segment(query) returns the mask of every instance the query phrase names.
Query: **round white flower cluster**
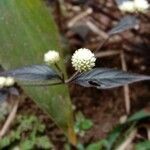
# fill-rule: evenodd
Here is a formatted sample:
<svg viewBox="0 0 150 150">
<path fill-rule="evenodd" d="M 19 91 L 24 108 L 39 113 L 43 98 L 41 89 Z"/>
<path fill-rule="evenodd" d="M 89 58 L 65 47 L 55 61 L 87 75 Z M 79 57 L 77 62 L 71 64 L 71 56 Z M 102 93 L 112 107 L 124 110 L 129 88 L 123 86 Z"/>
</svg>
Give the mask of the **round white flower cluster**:
<svg viewBox="0 0 150 150">
<path fill-rule="evenodd" d="M 15 81 L 14 78 L 10 77 L 0 77 L 0 88 L 7 87 L 14 85 Z"/>
<path fill-rule="evenodd" d="M 93 68 L 95 65 L 96 57 L 95 59 L 94 53 L 92 53 L 89 49 L 83 48 L 79 48 L 81 49 L 76 50 L 74 54 L 73 55 L 71 61 L 72 59 L 72 64 L 76 71 L 82 72 L 83 71 L 87 71 Z"/>
<path fill-rule="evenodd" d="M 44 60 L 47 64 L 51 64 L 56 63 L 60 60 L 60 56 L 58 52 L 54 50 L 52 50 L 48 51 L 48 52 L 44 54 Z"/>
<path fill-rule="evenodd" d="M 128 12 L 132 13 L 135 12 L 145 12 L 148 8 L 149 10 L 149 6 L 150 6 L 147 0 L 136 0 L 132 1 L 130 0 L 126 0 L 128 1 L 124 1 L 119 5 L 119 9 L 124 12 Z"/>
<path fill-rule="evenodd" d="M 124 12 L 132 12 L 130 13 L 135 12 L 134 2 L 132 1 L 122 1 L 124 2 L 119 5 L 119 9 Z"/>
<path fill-rule="evenodd" d="M 135 9 L 140 12 L 145 12 L 148 8 L 149 10 L 150 6 L 147 0 L 134 0 Z"/>
</svg>

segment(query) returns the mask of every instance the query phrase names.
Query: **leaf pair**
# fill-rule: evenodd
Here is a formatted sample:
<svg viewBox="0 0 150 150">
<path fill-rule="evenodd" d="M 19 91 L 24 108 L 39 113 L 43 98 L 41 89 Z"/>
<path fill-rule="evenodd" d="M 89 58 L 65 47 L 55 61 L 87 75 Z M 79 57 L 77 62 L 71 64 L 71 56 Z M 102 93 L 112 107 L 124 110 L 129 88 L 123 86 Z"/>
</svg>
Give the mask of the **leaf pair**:
<svg viewBox="0 0 150 150">
<path fill-rule="evenodd" d="M 90 71 L 81 73 L 76 75 L 70 82 L 73 83 L 78 84 L 85 87 L 95 87 L 99 89 L 108 89 L 113 88 L 140 81 L 146 80 L 150 80 L 150 77 L 148 76 L 140 75 L 126 72 L 115 69 L 105 68 L 95 68 L 91 70 Z M 51 85 L 51 81 L 55 80 L 59 83 L 61 84 L 60 77 L 55 71 L 48 66 L 46 65 L 31 65 L 33 66 L 24 67 L 19 69 L 8 71 L 1 73 L 1 75 L 8 76 L 10 76 L 14 78 L 18 81 L 20 81 L 24 83 L 25 84 L 29 84 L 30 86 L 33 82 L 35 85 Z"/>
</svg>

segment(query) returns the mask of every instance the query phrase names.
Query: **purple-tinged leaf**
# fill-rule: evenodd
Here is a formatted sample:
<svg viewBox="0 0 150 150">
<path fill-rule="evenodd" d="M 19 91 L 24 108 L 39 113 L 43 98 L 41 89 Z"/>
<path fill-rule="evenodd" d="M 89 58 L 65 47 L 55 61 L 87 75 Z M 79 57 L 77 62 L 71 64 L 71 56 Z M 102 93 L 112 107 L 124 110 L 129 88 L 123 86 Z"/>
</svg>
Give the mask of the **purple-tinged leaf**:
<svg viewBox="0 0 150 150">
<path fill-rule="evenodd" d="M 135 16 L 131 16 L 129 15 L 124 17 L 123 17 L 115 27 L 111 29 L 108 33 L 110 35 L 117 34 L 125 31 L 126 30 L 132 29 L 138 27 L 139 25 L 139 21 Z"/>
<path fill-rule="evenodd" d="M 128 84 L 129 84 L 140 81 L 146 80 L 150 80 L 150 77 L 148 76 L 141 75 L 129 73 L 128 72 L 120 71 L 115 69 L 105 68 L 97 68 L 90 70 L 90 71 L 79 74 L 74 77 L 71 82 L 77 84 L 78 84 L 85 87 L 95 87 L 99 89 L 108 89 L 122 86 Z"/>
<path fill-rule="evenodd" d="M 48 66 L 46 65 L 31 65 L 33 66 L 28 66 L 20 68 L 13 70 L 7 71 L 0 73 L 0 75 L 5 76 L 9 76 L 14 78 L 19 81 L 30 82 L 35 82 L 44 81 L 56 79 L 60 79 L 60 76 L 52 69 Z"/>
</svg>

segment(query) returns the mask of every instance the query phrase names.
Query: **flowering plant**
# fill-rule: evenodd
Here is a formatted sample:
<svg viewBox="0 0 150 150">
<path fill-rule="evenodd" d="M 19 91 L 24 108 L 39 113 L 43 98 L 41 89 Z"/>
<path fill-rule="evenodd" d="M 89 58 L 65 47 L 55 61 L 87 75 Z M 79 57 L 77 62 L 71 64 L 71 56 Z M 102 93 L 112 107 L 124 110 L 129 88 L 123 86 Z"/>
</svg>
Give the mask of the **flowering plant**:
<svg viewBox="0 0 150 150">
<path fill-rule="evenodd" d="M 48 86 L 58 84 L 62 84 L 73 83 L 78 84 L 85 87 L 95 87 L 99 89 L 108 89 L 117 87 L 121 86 L 135 82 L 145 80 L 150 80 L 150 77 L 148 76 L 141 75 L 129 73 L 122 71 L 120 71 L 115 69 L 103 68 L 93 68 L 95 65 L 96 58 L 92 52 L 88 49 L 84 48 L 82 48 L 74 52 L 72 59 L 72 64 L 75 69 L 77 72 L 70 77 L 70 78 L 65 80 L 63 74 L 61 75 L 47 65 L 33 65 L 13 70 L 9 71 L 2 72 L 0 75 L 1 77 L 0 83 L 1 87 L 11 86 L 17 81 L 25 82 L 23 83 L 28 85 L 35 84 L 39 86 L 46 85 Z M 52 63 L 53 59 L 56 64 L 55 58 L 53 56 L 49 56 L 48 60 Z M 53 55 L 53 51 L 52 54 L 49 50 L 49 54 Z M 45 59 L 45 54 L 44 56 L 44 61 Z M 45 84 L 44 81 L 47 81 Z M 48 83 L 50 82 L 49 81 L 54 81 L 52 82 Z M 9 76 L 11 77 L 6 77 Z"/>
<path fill-rule="evenodd" d="M 131 83 L 143 80 L 150 80 L 149 76 L 128 73 L 123 71 L 114 69 L 106 68 L 98 68 L 96 64 L 96 59 L 97 55 L 96 50 L 90 50 L 86 48 L 83 48 L 76 50 L 72 57 L 72 65 L 76 72 L 69 78 L 65 78 L 61 67 L 60 67 L 58 62 L 60 58 L 59 54 L 56 50 L 48 51 L 44 56 L 44 62 L 47 64 L 37 65 L 33 65 L 22 67 L 17 69 L 9 70 L 4 71 L 0 73 L 0 97 L 7 98 L 9 95 L 17 93 L 13 87 L 15 87 L 19 84 L 25 85 L 24 88 L 29 91 L 33 95 L 32 99 L 37 99 L 36 102 L 48 112 L 56 122 L 59 125 L 66 131 L 70 133 L 71 121 L 70 116 L 72 115 L 71 111 L 69 112 L 71 106 L 66 97 L 60 97 L 60 95 L 63 95 L 66 91 L 62 90 L 64 93 L 60 93 L 60 90 L 56 90 L 52 87 L 49 86 L 60 84 L 77 84 L 86 87 L 95 87 L 99 89 L 108 89 L 117 87 L 125 85 Z M 44 49 L 49 49 L 49 40 L 45 38 L 45 33 L 50 31 L 45 31 L 46 26 L 42 24 L 46 22 L 48 19 L 41 17 L 41 26 L 34 16 L 29 17 L 30 22 L 26 21 L 26 17 L 19 17 L 26 12 L 25 5 L 20 0 L 17 4 L 21 3 L 22 9 L 16 9 L 19 11 L 13 11 L 15 4 L 13 6 L 11 1 L 11 5 L 12 7 L 10 12 L 6 6 L 6 16 L 8 15 L 8 11 L 10 16 L 8 21 L 12 19 L 17 19 L 13 25 L 13 27 L 16 26 L 16 22 L 21 22 L 26 25 L 29 23 L 28 27 L 32 29 L 35 27 L 35 32 L 29 36 L 27 30 L 29 28 L 24 28 L 25 32 L 21 32 L 23 39 L 21 41 L 20 36 L 20 32 L 14 31 L 12 35 L 17 38 L 17 39 L 14 45 L 18 44 L 19 45 L 16 49 L 16 55 L 22 56 L 22 52 L 26 51 L 24 54 L 28 60 L 35 60 L 33 61 L 28 61 L 28 64 L 38 62 L 39 58 L 42 60 L 40 52 L 35 59 L 33 56 L 39 51 L 44 53 Z M 134 28 L 138 25 L 138 21 L 136 17 L 126 16 L 119 22 L 117 26 L 108 32 L 108 39 L 115 34 L 122 32 L 127 29 Z M 14 56 L 12 60 L 12 53 L 6 53 L 12 61 L 9 63 L 12 67 L 17 66 L 20 64 L 24 64 L 24 60 L 17 59 L 17 65 L 14 65 L 13 61 L 17 58 Z M 39 16 L 44 14 L 43 9 L 42 10 L 43 13 L 38 12 L 39 7 L 35 7 L 36 5 L 34 0 L 32 11 L 38 11 L 32 14 L 39 14 Z M 1 53 L 1 57 L 7 68 L 7 62 L 5 56 L 5 54 Z M 9 38 L 6 44 L 6 50 L 8 50 L 8 46 L 10 45 L 12 38 Z M 55 41 L 58 41 L 54 39 L 51 43 L 57 50 Z M 28 44 L 33 46 L 28 48 L 26 41 L 32 41 Z M 22 46 L 22 51 L 20 51 L 20 45 L 24 45 L 24 50 Z M 15 12 L 19 12 L 21 10 L 21 14 L 15 14 Z M 31 51 L 27 56 L 26 54 L 30 51 L 27 49 L 31 49 Z M 49 88 L 45 90 L 44 86 L 48 86 Z M 54 99 L 53 93 L 56 93 L 56 97 Z M 28 0 L 23 2 L 28 5 Z M 5 6 L 6 2 L 3 2 L 2 5 Z M 18 24 L 18 29 L 22 28 Z M 49 23 L 47 27 L 49 29 L 50 25 Z M 11 50 L 15 47 L 9 47 Z M 25 19 L 24 23 L 22 20 L 22 18 Z M 43 30 L 44 34 L 40 35 Z M 5 36 L 3 41 L 6 41 Z M 12 17 L 13 14 L 16 17 Z M 0 17 L 6 19 L 8 18 L 2 17 Z M 8 24 L 3 24 L 6 26 Z M 8 33 L 7 28 L 6 32 Z M 33 37 L 33 40 L 30 38 Z M 3 42 L 0 43 L 3 45 Z M 56 86 L 59 88 L 60 86 Z M 71 138 L 74 136 L 70 136 Z"/>
<path fill-rule="evenodd" d="M 50 50 L 46 53 L 44 55 L 44 59 L 45 65 L 33 65 L 13 70 L 1 72 L 0 75 L 0 88 L 6 87 L 13 86 L 14 83 L 19 81 L 26 85 L 26 84 L 31 85 L 35 84 L 37 86 L 42 86 L 47 85 L 47 86 L 59 84 L 66 84 L 71 83 L 78 84 L 85 87 L 95 87 L 99 89 L 108 89 L 117 87 L 121 86 L 135 82 L 145 80 L 150 80 L 149 76 L 135 74 L 126 72 L 119 70 L 107 68 L 97 68 L 96 65 L 96 53 L 94 53 L 90 50 L 86 48 L 81 48 L 77 50 L 76 50 L 72 56 L 71 61 L 71 63 L 74 68 L 76 72 L 68 79 L 64 79 L 64 75 L 60 68 L 58 63 L 60 59 L 60 57 L 59 53 L 55 50 Z M 123 18 L 122 18 L 118 24 L 117 26 L 116 26 L 108 32 L 109 36 L 110 37 L 115 34 L 119 33 L 131 28 L 136 28 L 134 27 L 138 26 L 139 22 L 136 18 L 136 17 L 131 16 L 127 16 Z M 57 71 L 51 67 L 50 66 L 54 64 L 55 68 L 56 67 Z"/>
</svg>

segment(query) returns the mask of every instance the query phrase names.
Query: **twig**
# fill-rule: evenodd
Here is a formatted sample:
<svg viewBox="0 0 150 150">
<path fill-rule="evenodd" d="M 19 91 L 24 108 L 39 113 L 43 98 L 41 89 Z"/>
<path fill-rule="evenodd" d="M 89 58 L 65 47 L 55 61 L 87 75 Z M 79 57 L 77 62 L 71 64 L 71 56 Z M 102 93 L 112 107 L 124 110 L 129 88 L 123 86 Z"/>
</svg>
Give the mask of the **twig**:
<svg viewBox="0 0 150 150">
<path fill-rule="evenodd" d="M 100 43 L 95 51 L 96 52 L 98 52 L 106 43 L 109 39 L 111 37 L 109 37 L 105 39 Z"/>
<path fill-rule="evenodd" d="M 135 138 L 137 131 L 135 128 L 129 135 L 127 138 L 116 150 L 127 150 L 129 145 L 130 145 L 134 138 Z"/>
<path fill-rule="evenodd" d="M 147 132 L 148 140 L 150 140 L 150 126 L 145 127 L 147 128 Z"/>
<path fill-rule="evenodd" d="M 57 69 L 61 75 L 61 80 L 64 84 L 64 73 L 63 72 L 57 63 L 54 64 Z"/>
<path fill-rule="evenodd" d="M 126 84 L 123 88 L 124 92 L 124 96 L 125 102 L 126 113 L 129 114 L 130 112 L 130 106 L 131 108 L 130 104 L 130 100 L 129 91 L 129 86 L 127 85 Z M 124 52 L 122 51 L 120 56 L 121 58 L 122 69 L 125 71 L 127 71 L 127 68 L 125 59 Z"/>
<path fill-rule="evenodd" d="M 68 26 L 69 28 L 74 26 L 76 23 L 77 22 L 83 18 L 87 16 L 93 12 L 91 8 L 87 9 L 85 12 L 78 14 L 80 15 L 75 16 L 74 18 L 69 21 Z"/>
<path fill-rule="evenodd" d="M 93 23 L 90 21 L 86 21 L 86 25 L 95 33 L 99 35 L 99 36 L 103 38 L 103 41 L 99 44 L 97 49 L 94 51 L 96 52 L 100 50 L 105 44 L 109 39 L 110 37 L 107 33 L 100 29 Z"/>
<path fill-rule="evenodd" d="M 112 50 L 110 50 L 108 51 L 95 53 L 95 56 L 99 58 L 108 57 L 108 56 L 112 56 L 120 54 L 120 51 Z"/>
<path fill-rule="evenodd" d="M 71 82 L 74 78 L 79 72 L 77 70 L 70 78 L 65 81 L 65 83 L 67 83 Z"/>
<path fill-rule="evenodd" d="M 15 118 L 19 103 L 19 99 L 18 98 L 16 99 L 11 112 L 10 113 L 7 119 L 2 128 L 0 132 L 0 139 L 5 135 L 9 128 L 14 119 Z"/>
<path fill-rule="evenodd" d="M 107 33 L 97 27 L 95 24 L 88 20 L 87 22 L 86 20 L 86 25 L 95 33 L 97 34 L 104 39 L 107 39 L 109 37 Z"/>
</svg>

